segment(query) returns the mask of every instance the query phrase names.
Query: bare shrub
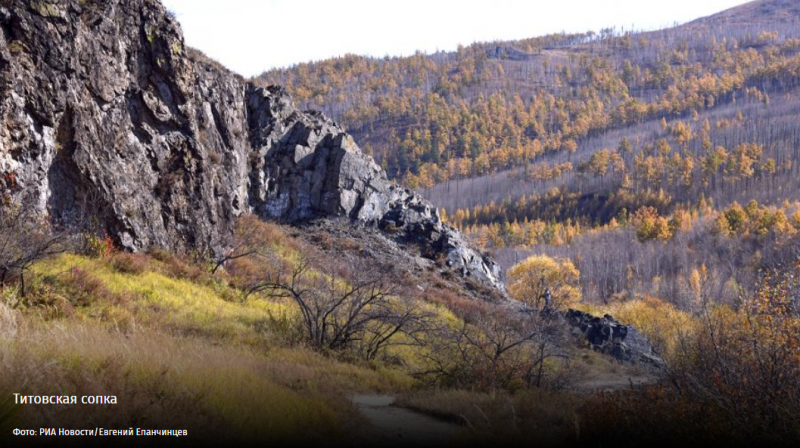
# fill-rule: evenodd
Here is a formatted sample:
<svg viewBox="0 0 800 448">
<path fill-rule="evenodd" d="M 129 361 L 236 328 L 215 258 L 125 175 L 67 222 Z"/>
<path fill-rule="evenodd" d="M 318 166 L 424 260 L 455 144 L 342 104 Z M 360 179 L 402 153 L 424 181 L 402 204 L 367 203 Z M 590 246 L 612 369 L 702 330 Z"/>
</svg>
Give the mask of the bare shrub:
<svg viewBox="0 0 800 448">
<path fill-rule="evenodd" d="M 168 275 L 175 278 L 188 280 L 199 283 L 204 283 L 209 277 L 207 272 L 201 267 L 196 264 L 187 262 L 176 257 L 172 257 L 166 264 L 166 270 Z"/>
<path fill-rule="evenodd" d="M 313 273 L 311 260 L 305 256 L 289 270 L 282 270 L 266 278 L 256 286 L 254 290 L 266 291 L 271 296 L 290 298 L 299 306 L 307 339 L 315 348 L 342 349 L 359 342 L 367 358 L 374 357 L 393 335 L 403 330 L 407 323 L 413 319 L 413 307 L 408 307 L 400 313 L 396 312 L 390 299 L 391 287 L 378 278 L 368 278 L 362 275 L 345 280 L 333 272 Z"/>
<path fill-rule="evenodd" d="M 298 306 L 300 324 L 306 341 L 316 350 L 352 350 L 364 359 L 375 359 L 389 347 L 399 345 L 420 345 L 428 316 L 421 308 L 418 301 L 393 296 L 394 288 L 381 273 L 358 262 L 351 266 L 346 266 L 316 252 L 310 247 L 301 247 L 298 260 L 293 262 L 282 258 L 262 247 L 237 260 L 234 272 L 245 275 L 239 278 L 240 285 L 246 287 L 246 296 L 262 293 L 269 297 L 290 299 Z"/>
<path fill-rule="evenodd" d="M 459 294 L 452 289 L 447 289 L 442 286 L 436 286 L 427 290 L 425 295 L 428 300 L 442 305 L 458 316 L 463 317 L 484 313 L 488 313 L 493 306 L 486 302 L 472 299 Z"/>
<path fill-rule="evenodd" d="M 558 367 L 567 366 L 570 358 L 561 348 L 564 344 L 563 325 L 557 318 L 533 312 L 522 312 L 497 308 L 488 312 L 466 316 L 462 324 L 456 327 L 443 326 L 438 329 L 430 351 L 426 356 L 432 368 L 423 374 L 443 384 L 458 387 L 468 387 L 486 391 L 501 389 L 514 390 L 523 388 L 542 387 L 557 388 L 563 386 Z"/>
<path fill-rule="evenodd" d="M 173 255 L 168 251 L 164 249 L 157 247 L 152 247 L 148 249 L 147 254 L 151 256 L 155 260 L 163 262 L 167 262 L 173 258 Z"/>
<path fill-rule="evenodd" d="M 115 270 L 122 273 L 135 275 L 143 273 L 149 269 L 149 263 L 146 257 L 142 255 L 122 252 L 115 255 L 111 258 L 110 264 Z"/>
<path fill-rule="evenodd" d="M 205 268 L 195 263 L 189 262 L 163 249 L 154 247 L 147 250 L 147 255 L 156 261 L 161 262 L 161 266 L 148 266 L 148 268 L 156 269 L 158 267 L 161 272 L 173 278 L 188 280 L 199 283 L 207 283 L 211 278 L 209 274 Z"/>
<path fill-rule="evenodd" d="M 67 299 L 73 306 L 84 307 L 91 306 L 97 303 L 101 303 L 120 306 L 128 305 L 134 298 L 130 293 L 125 291 L 119 292 L 115 292 L 108 288 L 104 282 L 93 273 L 75 266 L 69 271 L 67 276 L 63 280 L 64 284 L 67 288 Z"/>
<path fill-rule="evenodd" d="M 233 243 L 222 255 L 215 260 L 211 273 L 215 274 L 219 269 L 225 267 L 232 262 L 253 255 L 266 255 L 278 246 L 293 250 L 299 250 L 299 243 L 287 236 L 279 226 L 265 222 L 253 214 L 237 219 Z"/>
<path fill-rule="evenodd" d="M 100 279 L 90 272 L 80 268 L 76 267 L 70 270 L 65 282 L 69 287 L 71 295 L 70 298 L 72 303 L 79 306 L 88 306 L 92 304 L 96 301 L 111 301 L 113 294 Z"/>
<path fill-rule="evenodd" d="M 654 386 L 634 389 L 588 400 L 582 411 L 582 435 L 591 438 L 603 436 L 611 445 L 633 440 L 643 443 L 654 442 L 658 445 L 689 440 L 714 446 L 729 441 L 735 446 L 762 444 L 781 446 L 795 444 L 800 434 L 800 365 L 798 358 L 800 343 L 800 317 L 796 305 L 797 277 L 788 273 L 766 275 L 756 292 L 744 294 L 736 308 L 709 302 L 704 303 L 698 317 L 698 329 L 680 334 L 676 353 L 669 365 L 669 381 Z"/>
<path fill-rule="evenodd" d="M 800 435 L 800 343 L 800 312 L 797 308 L 797 279 L 793 273 L 787 272 L 779 275 L 766 274 L 757 292 L 742 298 L 738 310 L 707 304 L 701 314 L 701 326 L 696 336 L 683 341 L 681 362 L 674 367 L 673 374 L 693 400 L 707 403 L 718 409 L 735 431 L 757 438 L 768 436 L 778 442 L 796 440 Z"/>
<path fill-rule="evenodd" d="M 25 296 L 25 274 L 35 262 L 62 252 L 67 249 L 68 235 L 65 231 L 55 228 L 45 219 L 17 206 L 0 206 L 0 287 L 6 287 L 8 282 L 18 280 L 21 294 Z"/>
</svg>

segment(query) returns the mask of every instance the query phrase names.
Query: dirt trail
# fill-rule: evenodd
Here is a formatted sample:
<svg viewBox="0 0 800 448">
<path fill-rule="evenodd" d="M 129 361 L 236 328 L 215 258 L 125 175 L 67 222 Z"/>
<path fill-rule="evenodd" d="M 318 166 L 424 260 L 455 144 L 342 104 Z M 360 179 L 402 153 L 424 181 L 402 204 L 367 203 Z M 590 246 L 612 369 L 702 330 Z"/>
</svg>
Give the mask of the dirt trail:
<svg viewBox="0 0 800 448">
<path fill-rule="evenodd" d="M 444 446 L 462 429 L 455 424 L 447 423 L 429 416 L 392 405 L 395 397 L 388 396 L 362 395 L 353 397 L 352 401 L 371 424 L 362 434 L 362 438 L 368 442 L 378 444 L 377 446 L 395 446 L 399 445 L 410 447 Z"/>
</svg>

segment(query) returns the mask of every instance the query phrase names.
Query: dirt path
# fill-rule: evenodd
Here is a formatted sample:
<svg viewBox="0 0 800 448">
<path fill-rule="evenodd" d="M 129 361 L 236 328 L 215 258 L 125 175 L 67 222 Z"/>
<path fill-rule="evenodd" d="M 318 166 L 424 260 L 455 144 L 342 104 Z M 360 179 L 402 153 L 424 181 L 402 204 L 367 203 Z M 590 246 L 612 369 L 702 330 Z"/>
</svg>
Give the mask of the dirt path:
<svg viewBox="0 0 800 448">
<path fill-rule="evenodd" d="M 378 444 L 377 446 L 395 446 L 399 445 L 411 447 L 441 446 L 446 445 L 461 428 L 456 425 L 442 421 L 426 415 L 395 406 L 393 397 L 387 396 L 363 395 L 352 397 L 352 401 L 371 424 L 362 434 L 363 439 L 368 442 Z"/>
</svg>

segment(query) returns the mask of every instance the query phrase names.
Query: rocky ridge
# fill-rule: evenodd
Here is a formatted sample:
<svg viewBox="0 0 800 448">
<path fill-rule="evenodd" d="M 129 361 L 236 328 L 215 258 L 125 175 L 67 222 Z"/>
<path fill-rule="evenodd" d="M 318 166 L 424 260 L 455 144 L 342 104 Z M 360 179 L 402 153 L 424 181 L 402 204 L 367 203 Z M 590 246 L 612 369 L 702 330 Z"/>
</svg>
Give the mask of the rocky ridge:
<svg viewBox="0 0 800 448">
<path fill-rule="evenodd" d="M 258 88 L 185 46 L 179 24 L 157 0 L 0 0 L 0 199 L 5 204 L 20 204 L 63 223 L 80 214 L 81 203 L 104 208 L 103 227 L 124 248 L 135 251 L 157 246 L 179 251 L 198 250 L 219 255 L 228 244 L 236 217 L 253 212 L 264 218 L 296 223 L 319 218 L 339 218 L 382 229 L 397 240 L 419 248 L 423 255 L 441 260 L 463 276 L 503 291 L 499 267 L 492 259 L 472 248 L 459 232 L 443 223 L 436 209 L 415 192 L 393 185 L 375 162 L 363 152 L 342 128 L 318 112 L 297 110 L 288 93 L 280 87 Z"/>
</svg>

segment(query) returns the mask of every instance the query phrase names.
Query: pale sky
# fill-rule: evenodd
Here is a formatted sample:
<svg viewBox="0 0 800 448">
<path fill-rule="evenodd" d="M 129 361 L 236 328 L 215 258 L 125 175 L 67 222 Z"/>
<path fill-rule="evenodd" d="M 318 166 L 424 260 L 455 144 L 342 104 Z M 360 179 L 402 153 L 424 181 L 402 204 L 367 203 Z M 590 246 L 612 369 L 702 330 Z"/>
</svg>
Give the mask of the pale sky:
<svg viewBox="0 0 800 448">
<path fill-rule="evenodd" d="M 743 0 L 396 0 L 391 2 L 372 0 L 162 0 L 168 9 L 176 13 L 183 28 L 187 44 L 198 49 L 242 75 L 252 76 L 274 67 L 287 67 L 298 63 L 324 59 L 350 53 L 380 57 L 409 55 L 418 50 L 430 53 L 440 50 L 453 51 L 459 44 L 468 45 L 475 42 L 529 38 L 556 32 L 581 32 L 615 26 L 650 30 L 685 22 L 748 2 Z"/>
</svg>

